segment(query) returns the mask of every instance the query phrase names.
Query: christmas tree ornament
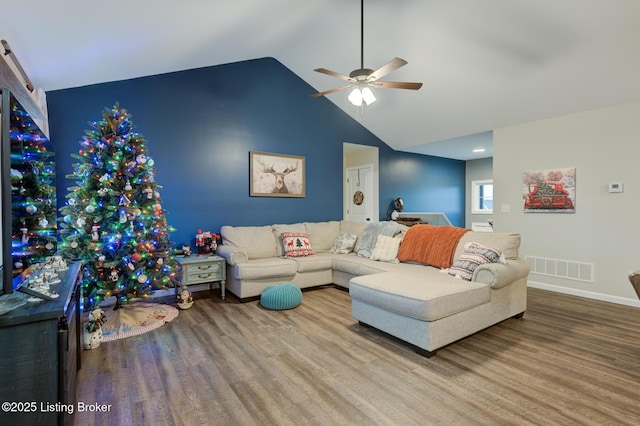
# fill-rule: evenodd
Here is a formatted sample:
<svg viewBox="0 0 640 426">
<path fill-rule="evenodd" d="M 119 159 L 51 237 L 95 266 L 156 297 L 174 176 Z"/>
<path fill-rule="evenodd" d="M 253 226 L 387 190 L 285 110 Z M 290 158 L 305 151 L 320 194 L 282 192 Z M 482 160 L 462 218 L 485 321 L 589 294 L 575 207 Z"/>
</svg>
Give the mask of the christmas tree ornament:
<svg viewBox="0 0 640 426">
<path fill-rule="evenodd" d="M 29 239 L 28 228 L 24 226 L 23 225 L 20 229 L 20 231 L 22 235 L 21 240 L 23 245 L 29 244 L 28 243 Z"/>
<path fill-rule="evenodd" d="M 136 157 L 136 161 L 140 164 L 145 164 L 147 161 L 147 156 L 144 154 L 140 154 Z"/>
<path fill-rule="evenodd" d="M 90 214 L 93 214 L 95 211 L 96 210 L 94 205 L 90 204 L 85 209 L 86 212 Z"/>
<path fill-rule="evenodd" d="M 148 278 L 145 274 L 142 274 L 138 276 L 137 281 L 140 283 L 144 283 L 146 282 Z"/>
<path fill-rule="evenodd" d="M 124 189 L 126 190 L 124 191 L 132 191 L 133 187 L 132 187 L 129 179 L 127 179 Z"/>
<path fill-rule="evenodd" d="M 39 226 L 44 227 L 46 227 L 47 226 L 49 222 L 45 216 L 42 216 L 39 220 L 38 222 Z"/>
<path fill-rule="evenodd" d="M 92 237 L 92 241 L 98 241 L 100 238 L 100 225 L 96 222 L 94 222 L 92 226 L 91 237 Z"/>
<path fill-rule="evenodd" d="M 38 209 L 37 208 L 36 206 L 32 204 L 28 204 L 25 208 L 26 212 L 32 215 L 32 214 L 36 213 Z"/>
</svg>

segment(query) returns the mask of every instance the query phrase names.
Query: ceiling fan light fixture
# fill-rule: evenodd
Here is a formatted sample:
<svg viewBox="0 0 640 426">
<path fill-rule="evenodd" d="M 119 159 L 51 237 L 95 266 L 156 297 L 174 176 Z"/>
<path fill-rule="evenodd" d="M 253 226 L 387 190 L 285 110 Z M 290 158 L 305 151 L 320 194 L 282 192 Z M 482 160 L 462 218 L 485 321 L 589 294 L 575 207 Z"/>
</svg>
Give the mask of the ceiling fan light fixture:
<svg viewBox="0 0 640 426">
<path fill-rule="evenodd" d="M 363 94 L 359 87 L 355 87 L 348 97 L 348 99 L 353 105 L 358 107 L 362 105 L 363 101 Z"/>
<path fill-rule="evenodd" d="M 369 87 L 366 87 L 361 90 L 361 94 L 362 98 L 366 104 L 367 105 L 369 105 L 376 101 L 376 97 L 374 95 L 372 91 Z"/>
</svg>

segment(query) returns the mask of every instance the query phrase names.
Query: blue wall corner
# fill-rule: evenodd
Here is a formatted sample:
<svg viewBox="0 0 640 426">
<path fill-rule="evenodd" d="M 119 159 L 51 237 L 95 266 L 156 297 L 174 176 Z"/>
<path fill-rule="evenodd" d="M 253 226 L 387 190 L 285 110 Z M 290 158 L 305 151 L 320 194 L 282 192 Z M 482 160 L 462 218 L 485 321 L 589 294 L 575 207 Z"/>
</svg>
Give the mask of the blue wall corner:
<svg viewBox="0 0 640 426">
<path fill-rule="evenodd" d="M 380 151 L 380 219 L 389 219 L 391 202 L 398 195 L 418 210 L 445 211 L 454 225 L 464 226 L 464 162 L 394 151 L 327 99 L 309 97 L 315 90 L 274 58 L 264 58 L 222 65 L 47 92 L 51 140 L 55 144 L 58 176 L 72 173 L 74 160 L 71 155 L 79 150 L 79 142 L 92 121 L 100 120 L 102 109 L 117 102 L 131 113 L 135 129 L 147 139 L 150 156 L 154 159 L 163 207 L 168 211 L 167 221 L 176 229 L 171 238 L 177 243 L 191 242 L 197 228 L 218 232 L 222 225 L 258 225 L 307 221 L 341 220 L 343 199 L 342 164 L 344 141 L 378 147 Z M 306 198 L 249 197 L 249 150 L 304 156 L 306 160 Z M 57 186 L 59 204 L 63 203 L 72 181 L 58 177 Z"/>
</svg>

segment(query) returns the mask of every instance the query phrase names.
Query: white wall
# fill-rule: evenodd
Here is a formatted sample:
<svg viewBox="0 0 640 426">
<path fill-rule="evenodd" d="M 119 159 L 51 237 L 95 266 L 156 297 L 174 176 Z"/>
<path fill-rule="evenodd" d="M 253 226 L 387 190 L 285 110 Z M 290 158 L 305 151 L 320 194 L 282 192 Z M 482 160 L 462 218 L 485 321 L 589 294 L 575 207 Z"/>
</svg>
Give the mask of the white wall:
<svg viewBox="0 0 640 426">
<path fill-rule="evenodd" d="M 640 268 L 640 102 L 633 102 L 571 115 L 494 130 L 494 226 L 496 231 L 514 231 L 522 234 L 521 256 L 536 256 L 582 262 L 594 263 L 595 280 L 591 283 L 533 274 L 529 278 L 529 285 L 572 294 L 636 306 L 640 305 L 627 277 L 629 272 Z M 551 169 L 576 166 L 576 214 L 523 213 L 522 172 Z M 624 182 L 624 193 L 608 193 L 609 182 Z M 503 205 L 510 207 L 510 212 L 501 212 Z"/>
</svg>

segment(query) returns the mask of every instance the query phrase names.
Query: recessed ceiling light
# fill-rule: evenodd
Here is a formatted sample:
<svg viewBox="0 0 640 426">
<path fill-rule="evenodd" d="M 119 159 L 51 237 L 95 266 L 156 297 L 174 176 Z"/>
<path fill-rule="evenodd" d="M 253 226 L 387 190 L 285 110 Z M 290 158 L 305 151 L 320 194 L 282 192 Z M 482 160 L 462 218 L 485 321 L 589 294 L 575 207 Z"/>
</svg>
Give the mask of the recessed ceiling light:
<svg viewBox="0 0 640 426">
<path fill-rule="evenodd" d="M 477 153 L 484 152 L 487 150 L 483 148 L 475 148 L 477 149 L 473 149 L 472 152 Z"/>
</svg>

